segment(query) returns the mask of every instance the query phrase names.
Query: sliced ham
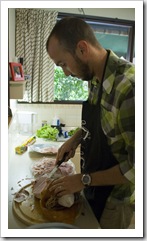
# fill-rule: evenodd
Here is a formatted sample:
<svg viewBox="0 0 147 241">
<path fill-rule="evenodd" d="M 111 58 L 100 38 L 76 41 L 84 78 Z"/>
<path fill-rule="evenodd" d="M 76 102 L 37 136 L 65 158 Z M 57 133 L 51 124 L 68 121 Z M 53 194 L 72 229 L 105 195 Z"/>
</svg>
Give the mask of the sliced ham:
<svg viewBox="0 0 147 241">
<path fill-rule="evenodd" d="M 51 182 L 51 180 L 50 180 L 46 177 L 41 176 L 39 177 L 34 181 L 32 189 L 33 193 L 36 198 L 41 199 L 41 196 L 42 198 L 44 192 L 46 191 L 49 186 Z"/>
<path fill-rule="evenodd" d="M 42 159 L 35 164 L 32 168 L 32 172 L 34 176 L 35 177 L 39 177 L 37 176 L 43 175 L 47 173 L 50 173 L 53 168 L 54 168 L 56 161 L 56 159 L 44 157 Z M 59 167 L 56 173 L 58 176 L 58 174 L 61 175 L 59 174 L 65 175 L 69 175 L 74 174 L 75 170 L 74 164 L 70 161 L 68 162 L 63 162 Z"/>
<path fill-rule="evenodd" d="M 49 191 L 49 186 L 50 186 L 52 181 L 45 177 L 38 177 L 34 183 L 33 188 L 33 193 L 35 197 L 42 200 L 43 199 L 45 199 L 46 200 L 45 204 L 46 208 L 50 209 L 51 208 L 59 208 L 59 205 L 63 207 L 71 207 L 74 203 L 74 194 L 63 195 L 62 197 L 58 198 L 54 194 L 54 193 Z"/>
<path fill-rule="evenodd" d="M 40 153 L 44 153 L 45 155 L 45 153 L 56 154 L 58 152 L 58 148 L 56 147 L 46 147 L 39 150 Z"/>
<path fill-rule="evenodd" d="M 67 162 L 63 162 L 59 167 L 58 169 L 52 178 L 53 179 L 50 179 L 44 174 L 49 174 L 55 166 L 56 163 L 56 159 L 44 157 L 43 159 L 42 159 L 33 166 L 32 171 L 34 175 L 36 178 L 35 182 L 33 184 L 33 188 L 32 188 L 34 196 L 39 199 L 44 199 L 42 198 L 47 197 L 47 203 L 46 205 L 51 207 L 51 208 L 55 206 L 60 205 L 64 207 L 70 207 L 73 205 L 74 201 L 74 194 L 66 195 L 63 196 L 59 198 L 55 197 L 53 193 L 50 193 L 49 189 L 50 183 L 51 185 L 52 180 L 66 175 L 71 175 L 75 173 L 75 169 L 74 165 L 71 161 Z"/>
<path fill-rule="evenodd" d="M 15 201 L 19 203 L 24 201 L 28 198 L 29 194 L 29 192 L 28 191 L 24 189 L 24 191 L 22 188 L 22 190 L 16 193 L 14 198 L 14 202 Z"/>
</svg>

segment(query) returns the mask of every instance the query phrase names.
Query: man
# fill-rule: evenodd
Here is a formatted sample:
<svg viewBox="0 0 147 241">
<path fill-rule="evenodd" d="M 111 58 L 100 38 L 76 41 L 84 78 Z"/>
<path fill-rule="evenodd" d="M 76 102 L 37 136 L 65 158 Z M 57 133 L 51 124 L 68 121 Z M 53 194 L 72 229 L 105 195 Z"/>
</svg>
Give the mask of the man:
<svg viewBox="0 0 147 241">
<path fill-rule="evenodd" d="M 103 48 L 96 39 L 92 30 L 88 24 L 82 20 L 77 18 L 64 18 L 57 23 L 53 29 L 47 41 L 46 45 L 49 56 L 57 66 L 61 66 L 65 74 L 74 76 L 89 81 L 90 90 L 88 100 L 83 102 L 82 117 L 82 127 L 78 132 L 62 145 L 57 154 L 57 162 L 67 153 L 65 161 L 74 156 L 77 146 L 81 143 L 81 172 L 71 176 L 66 176 L 53 181 L 51 189 L 56 195 L 61 196 L 66 194 L 78 192 L 83 190 L 86 197 L 90 205 L 102 228 L 126 228 L 129 226 L 133 212 L 131 202 L 134 202 L 134 175 L 135 171 L 134 164 L 135 115 L 134 96 L 134 90 L 135 70 L 133 65 L 125 60 L 121 59 L 111 51 Z"/>
</svg>

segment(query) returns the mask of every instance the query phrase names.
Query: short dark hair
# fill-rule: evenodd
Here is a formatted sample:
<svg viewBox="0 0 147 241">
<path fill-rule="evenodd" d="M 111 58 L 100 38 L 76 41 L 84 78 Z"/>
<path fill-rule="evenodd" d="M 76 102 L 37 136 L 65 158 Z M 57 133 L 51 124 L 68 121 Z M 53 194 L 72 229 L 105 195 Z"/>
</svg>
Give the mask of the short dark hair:
<svg viewBox="0 0 147 241">
<path fill-rule="evenodd" d="M 50 34 L 46 43 L 46 48 L 48 52 L 48 48 L 49 42 L 51 37 L 54 36 L 58 39 L 59 43 L 67 50 L 72 53 L 75 53 L 75 51 L 77 44 L 80 40 L 84 40 L 88 42 L 93 46 L 101 48 L 101 46 L 97 40 L 91 27 L 83 20 L 79 18 L 71 17 L 65 17 L 56 23 Z"/>
</svg>

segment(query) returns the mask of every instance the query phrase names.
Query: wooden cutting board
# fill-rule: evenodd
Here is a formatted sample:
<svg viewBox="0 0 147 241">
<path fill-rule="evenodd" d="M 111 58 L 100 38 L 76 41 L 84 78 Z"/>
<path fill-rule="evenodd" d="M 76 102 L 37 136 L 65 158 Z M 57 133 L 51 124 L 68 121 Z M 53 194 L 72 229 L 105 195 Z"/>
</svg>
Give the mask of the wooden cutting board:
<svg viewBox="0 0 147 241">
<path fill-rule="evenodd" d="M 20 193 L 24 191 L 24 190 L 28 191 L 29 195 L 26 200 L 23 201 L 19 203 L 13 200 L 12 208 L 14 213 L 18 219 L 27 225 L 31 225 L 40 223 L 51 222 L 61 222 L 71 224 L 73 224 L 76 218 L 79 216 L 82 205 L 82 200 L 72 206 L 72 207 L 64 209 L 65 210 L 56 210 L 58 211 L 52 210 L 48 210 L 48 214 L 47 217 L 43 214 L 40 203 L 40 200 L 34 197 L 33 193 L 32 192 L 32 184 L 28 184 L 20 189 L 19 192 Z"/>
</svg>

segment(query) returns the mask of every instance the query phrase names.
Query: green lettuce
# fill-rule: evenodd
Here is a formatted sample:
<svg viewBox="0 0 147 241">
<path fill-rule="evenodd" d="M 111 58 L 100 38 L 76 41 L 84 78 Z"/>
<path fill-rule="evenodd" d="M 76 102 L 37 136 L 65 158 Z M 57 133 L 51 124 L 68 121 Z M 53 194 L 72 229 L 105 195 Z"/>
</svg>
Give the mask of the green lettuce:
<svg viewBox="0 0 147 241">
<path fill-rule="evenodd" d="M 57 128 L 56 127 L 52 127 L 49 125 L 44 125 L 44 126 L 37 130 L 36 132 L 36 136 L 39 138 L 46 138 L 52 140 L 57 140 L 57 137 L 59 132 Z"/>
</svg>

